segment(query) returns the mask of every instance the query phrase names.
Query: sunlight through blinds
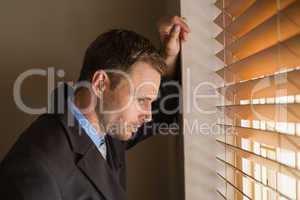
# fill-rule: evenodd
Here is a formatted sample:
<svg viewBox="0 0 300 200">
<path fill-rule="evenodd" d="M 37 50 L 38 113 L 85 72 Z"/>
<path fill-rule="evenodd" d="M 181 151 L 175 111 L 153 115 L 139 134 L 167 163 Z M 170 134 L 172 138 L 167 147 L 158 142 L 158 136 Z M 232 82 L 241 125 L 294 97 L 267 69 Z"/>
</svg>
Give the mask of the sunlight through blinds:
<svg viewBox="0 0 300 200">
<path fill-rule="evenodd" d="M 221 199 L 240 200 L 300 200 L 300 0 L 217 0 L 215 6 L 220 9 L 220 13 L 214 21 L 222 30 L 215 38 L 224 47 L 215 55 L 224 62 L 224 67 L 215 72 L 224 80 L 224 85 L 217 90 L 224 99 L 217 107 L 220 116 L 217 123 L 220 133 L 217 139 L 217 192 Z"/>
</svg>

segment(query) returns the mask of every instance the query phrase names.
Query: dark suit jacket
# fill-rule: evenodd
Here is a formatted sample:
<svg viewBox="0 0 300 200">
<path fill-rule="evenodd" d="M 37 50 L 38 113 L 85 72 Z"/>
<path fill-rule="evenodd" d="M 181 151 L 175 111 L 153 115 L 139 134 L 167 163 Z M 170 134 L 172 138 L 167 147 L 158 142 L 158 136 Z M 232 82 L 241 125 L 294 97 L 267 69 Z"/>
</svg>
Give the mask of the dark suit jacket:
<svg viewBox="0 0 300 200">
<path fill-rule="evenodd" d="M 70 126 L 68 120 L 73 118 L 67 112 L 59 113 L 56 105 L 54 114 L 45 114 L 41 116 L 23 133 L 1 164 L 0 169 L 0 195 L 1 199 L 14 200 L 57 200 L 61 199 L 74 200 L 121 200 L 126 199 L 126 178 L 125 151 L 144 139 L 152 135 L 153 130 L 140 128 L 137 134 L 130 141 L 126 142 L 120 141 L 109 136 L 106 137 L 107 151 L 107 161 L 104 160 L 98 150 L 90 139 L 81 128 L 76 120 L 74 120 L 74 125 Z M 162 121 L 162 114 L 157 114 L 153 122 Z M 165 118 L 170 120 L 170 116 L 166 115 Z M 63 86 L 64 90 L 69 87 Z"/>
</svg>

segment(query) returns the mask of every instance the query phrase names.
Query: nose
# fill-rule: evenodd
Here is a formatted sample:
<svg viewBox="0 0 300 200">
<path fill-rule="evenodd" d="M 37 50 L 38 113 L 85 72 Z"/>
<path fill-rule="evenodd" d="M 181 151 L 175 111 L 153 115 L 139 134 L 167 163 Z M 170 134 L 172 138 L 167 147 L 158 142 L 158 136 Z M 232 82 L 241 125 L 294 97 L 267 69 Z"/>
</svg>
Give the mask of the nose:
<svg viewBox="0 0 300 200">
<path fill-rule="evenodd" d="M 143 114 L 143 121 L 146 122 L 150 122 L 152 119 L 152 108 L 151 103 L 149 104 L 146 106 L 145 106 Z"/>
<path fill-rule="evenodd" d="M 146 123 L 151 121 L 152 119 L 152 114 L 150 110 L 150 114 L 147 114 L 144 119 L 145 124 Z"/>
</svg>

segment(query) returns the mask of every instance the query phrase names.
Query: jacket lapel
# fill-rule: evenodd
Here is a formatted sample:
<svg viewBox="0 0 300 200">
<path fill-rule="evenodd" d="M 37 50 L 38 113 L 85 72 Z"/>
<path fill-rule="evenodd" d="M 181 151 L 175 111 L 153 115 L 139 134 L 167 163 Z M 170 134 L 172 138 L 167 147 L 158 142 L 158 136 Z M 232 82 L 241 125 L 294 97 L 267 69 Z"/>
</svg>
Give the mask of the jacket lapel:
<svg viewBox="0 0 300 200">
<path fill-rule="evenodd" d="M 70 141 L 72 149 L 75 153 L 80 155 L 76 163 L 78 167 L 82 172 L 92 183 L 96 187 L 98 191 L 104 195 L 107 200 L 121 200 L 125 199 L 126 195 L 124 190 L 119 181 L 114 173 L 113 168 L 109 166 L 107 161 L 103 158 L 98 150 L 84 131 L 85 130 L 81 129 L 77 121 L 74 121 L 74 126 L 68 126 L 66 122 L 67 122 L 66 115 L 64 115 L 61 120 L 63 125 L 64 126 Z M 106 150 L 110 151 L 110 147 Z"/>
<path fill-rule="evenodd" d="M 111 169 L 107 164 L 105 160 L 100 156 L 98 151 L 96 147 L 91 147 L 88 151 L 83 157 L 77 164 L 78 166 L 82 171 L 94 184 L 108 200 L 121 200 L 125 199 L 125 192 L 118 181 L 117 181 L 116 177 Z"/>
<path fill-rule="evenodd" d="M 113 167 L 109 167 L 108 162 L 103 158 L 98 150 L 91 140 L 85 132 L 80 126 L 78 122 L 67 108 L 66 101 L 63 101 L 65 105 L 61 106 L 65 108 L 64 114 L 57 114 L 60 121 L 64 128 L 69 140 L 73 152 L 79 155 L 76 160 L 76 164 L 80 170 L 96 188 L 100 193 L 104 195 L 107 200 L 121 200 L 126 199 L 126 194 L 115 174 L 114 175 Z M 109 148 L 106 150 L 110 151 L 113 150 Z M 111 163 L 114 158 L 110 158 Z"/>
</svg>

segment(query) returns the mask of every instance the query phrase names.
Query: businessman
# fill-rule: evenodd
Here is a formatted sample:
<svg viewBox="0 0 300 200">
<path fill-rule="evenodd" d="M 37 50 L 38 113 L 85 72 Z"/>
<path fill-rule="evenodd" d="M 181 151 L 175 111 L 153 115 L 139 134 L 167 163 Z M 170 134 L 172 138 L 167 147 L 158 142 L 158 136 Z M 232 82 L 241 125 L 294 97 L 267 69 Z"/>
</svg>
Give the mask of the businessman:
<svg viewBox="0 0 300 200">
<path fill-rule="evenodd" d="M 153 129 L 153 124 L 172 121 L 174 115 L 164 112 L 174 103 L 168 103 L 162 109 L 160 103 L 166 92 L 170 92 L 171 89 L 160 87 L 165 80 L 174 78 L 180 47 L 180 42 L 186 40 L 190 29 L 183 18 L 175 16 L 161 19 L 158 26 L 162 47 L 159 53 L 148 39 L 132 31 L 119 29 L 106 32 L 100 35 L 87 49 L 78 81 L 74 85 L 63 84 L 53 92 L 53 103 L 52 112 L 43 114 L 24 131 L 0 165 L 0 195 L 2 199 L 17 200 L 76 200 L 121 200 L 126 199 L 126 171 L 125 156 L 126 150 L 132 147 L 140 141 L 156 133 Z M 152 112 L 156 111 L 152 120 Z"/>
</svg>

